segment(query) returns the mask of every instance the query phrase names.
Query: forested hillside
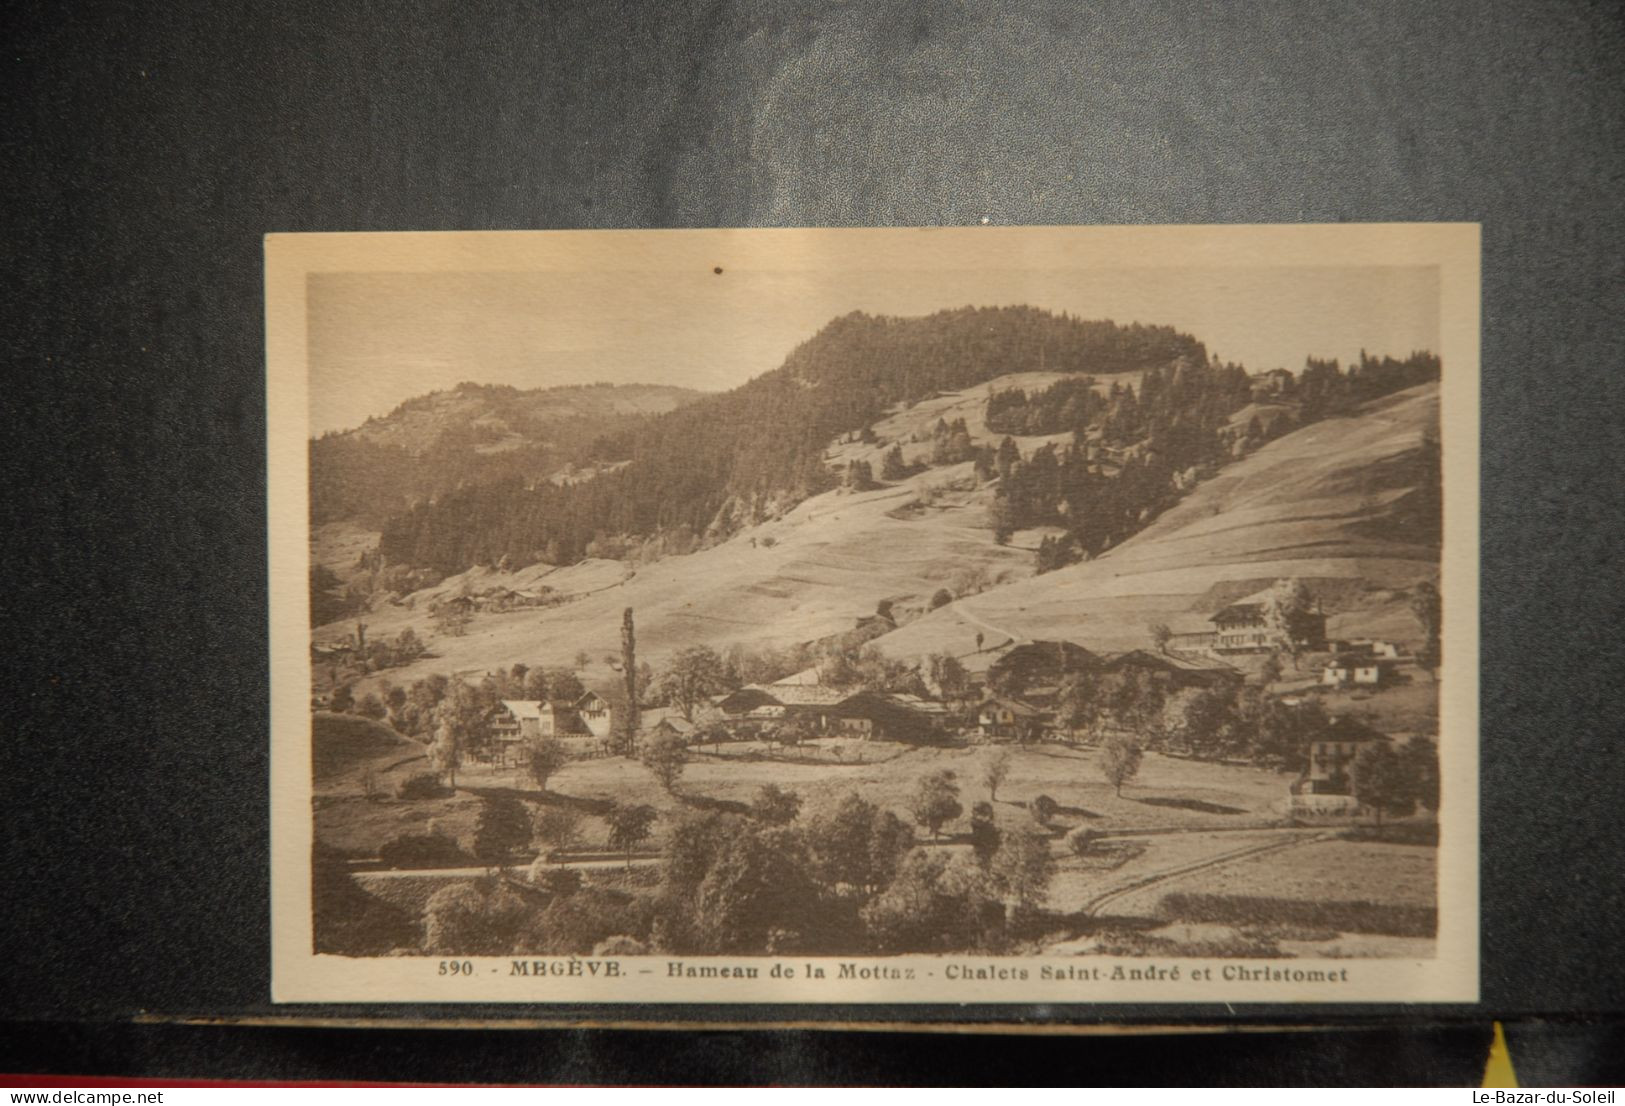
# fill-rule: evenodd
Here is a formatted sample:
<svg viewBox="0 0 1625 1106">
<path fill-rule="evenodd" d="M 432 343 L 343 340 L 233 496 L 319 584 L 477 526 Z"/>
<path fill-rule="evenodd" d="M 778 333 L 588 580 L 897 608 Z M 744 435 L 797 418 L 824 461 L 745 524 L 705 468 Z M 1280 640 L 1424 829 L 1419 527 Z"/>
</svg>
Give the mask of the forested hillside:
<svg viewBox="0 0 1625 1106">
<path fill-rule="evenodd" d="M 456 571 L 478 563 L 574 562 L 596 541 L 604 554 L 619 538 L 674 534 L 683 542 L 730 531 L 834 486 L 834 477 L 823 462 L 826 445 L 841 435 L 861 432 L 891 407 L 1019 372 L 1069 372 L 1104 376 L 1178 365 L 1207 367 L 1207 353 L 1201 342 L 1168 328 L 1080 320 L 1029 307 L 956 309 L 921 318 L 887 318 L 855 313 L 838 318 L 792 352 L 783 365 L 726 394 L 706 397 L 639 425 L 599 436 L 582 460 L 625 464 L 590 481 L 568 486 L 535 483 L 516 473 L 446 491 L 394 518 L 384 527 L 380 547 L 386 561 Z"/>
<path fill-rule="evenodd" d="M 598 385 L 522 390 L 511 387 L 465 383 L 452 390 L 419 396 L 353 430 L 325 435 L 310 443 L 312 525 L 347 519 L 378 525 L 411 506 L 460 487 L 507 480 L 533 483 L 585 458 L 592 443 L 605 435 L 634 434 L 651 419 L 693 400 L 702 393 L 666 385 Z"/>
<path fill-rule="evenodd" d="M 1188 363 L 1144 373 L 1138 391 L 1114 383 L 1103 397 L 1086 378 L 1066 379 L 1033 396 L 1018 390 L 995 392 L 987 401 L 986 426 L 1026 434 L 1073 433 L 1070 445 L 1047 444 L 1024 458 L 1012 438 L 1006 437 L 995 455 L 978 466 L 997 469 L 999 484 L 993 511 L 993 528 L 1002 535 L 1033 526 L 1063 526 L 1065 534 L 1046 541 L 1039 554 L 1040 573 L 1096 555 L 1128 538 L 1226 461 L 1242 457 L 1290 428 L 1353 412 L 1363 402 L 1440 378 L 1439 358 L 1419 351 L 1403 360 L 1365 355 L 1345 372 L 1335 361 L 1309 360 L 1301 376 L 1278 399 L 1290 394 L 1293 417 L 1274 420 L 1267 430 L 1259 417 L 1245 417 L 1254 392 L 1251 379 L 1240 367 Z M 1437 487 L 1437 439 L 1422 444 L 1423 485 Z M 1430 527 L 1436 532 L 1438 521 L 1435 507 Z"/>
</svg>

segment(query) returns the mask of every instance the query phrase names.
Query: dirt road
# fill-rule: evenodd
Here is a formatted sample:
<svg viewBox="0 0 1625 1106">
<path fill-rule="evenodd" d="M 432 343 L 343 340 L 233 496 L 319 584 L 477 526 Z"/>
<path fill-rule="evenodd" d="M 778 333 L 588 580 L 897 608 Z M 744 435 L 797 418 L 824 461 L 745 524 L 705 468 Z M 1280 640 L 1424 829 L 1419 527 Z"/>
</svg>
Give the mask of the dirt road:
<svg viewBox="0 0 1625 1106">
<path fill-rule="evenodd" d="M 1323 830 L 1305 829 L 1281 829 L 1268 832 L 1272 839 L 1261 843 L 1256 842 L 1197 860 L 1190 860 L 1151 871 L 1128 874 L 1123 880 L 1085 901 L 1081 913 L 1099 917 L 1108 907 L 1134 893 L 1196 873 L 1264 854 L 1281 851 L 1316 841 L 1328 839 L 1335 835 Z M 1124 833 L 1123 838 L 1136 836 Z"/>
</svg>

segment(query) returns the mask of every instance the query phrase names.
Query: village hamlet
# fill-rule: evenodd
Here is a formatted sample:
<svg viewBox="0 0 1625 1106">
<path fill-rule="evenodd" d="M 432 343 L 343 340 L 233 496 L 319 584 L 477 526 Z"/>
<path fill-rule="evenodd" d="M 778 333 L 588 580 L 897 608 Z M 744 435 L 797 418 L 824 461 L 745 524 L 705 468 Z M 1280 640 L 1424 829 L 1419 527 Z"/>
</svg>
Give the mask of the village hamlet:
<svg viewBox="0 0 1625 1106">
<path fill-rule="evenodd" d="M 605 382 L 434 387 L 328 428 L 311 441 L 309 659 L 311 953 L 332 958 L 648 957 L 701 966 L 707 957 L 1000 957 L 1433 962 L 1441 953 L 1440 844 L 1451 815 L 1448 765 L 1461 739 L 1440 726 L 1446 682 L 1442 400 L 1448 370 L 1427 330 L 1380 327 L 1345 361 L 1312 344 L 1290 366 L 1231 361 L 1184 329 L 1030 305 L 950 308 L 897 316 L 841 311 L 794 335 L 790 354 L 723 391 Z M 377 344 L 402 338 L 366 318 L 343 321 Z M 1343 284 L 1423 279 L 1383 269 Z"/>
</svg>

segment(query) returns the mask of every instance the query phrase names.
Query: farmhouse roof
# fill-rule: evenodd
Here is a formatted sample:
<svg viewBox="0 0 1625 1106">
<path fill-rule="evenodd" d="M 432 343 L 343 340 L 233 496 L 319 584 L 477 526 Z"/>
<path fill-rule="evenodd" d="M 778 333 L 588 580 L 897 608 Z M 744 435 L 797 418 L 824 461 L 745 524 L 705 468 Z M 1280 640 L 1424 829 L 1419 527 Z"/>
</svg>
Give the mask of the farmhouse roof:
<svg viewBox="0 0 1625 1106">
<path fill-rule="evenodd" d="M 1377 656 L 1371 653 L 1346 653 L 1337 654 L 1325 667 L 1340 667 L 1344 668 L 1361 667 L 1393 667 L 1397 662 L 1392 658 Z"/>
<path fill-rule="evenodd" d="M 745 690 L 761 691 L 784 706 L 832 706 L 850 697 L 852 693 L 825 686 L 792 684 L 787 685 L 776 684 L 772 685 L 750 685 Z"/>
<path fill-rule="evenodd" d="M 1005 708 L 1018 717 L 1039 717 L 1043 712 L 1036 707 L 1021 700 L 1007 696 L 990 695 L 979 704 L 977 708 L 978 712 L 990 705 L 996 704 Z"/>
<path fill-rule="evenodd" d="M 930 699 L 911 693 L 892 693 L 888 696 L 894 701 L 906 707 L 923 713 L 934 714 L 946 713 L 947 708 L 945 704 L 937 700 Z"/>
<path fill-rule="evenodd" d="M 1220 625 L 1231 622 L 1254 621 L 1262 618 L 1265 610 L 1265 604 L 1261 602 L 1239 602 L 1228 605 L 1217 612 L 1209 620 Z"/>
<path fill-rule="evenodd" d="M 517 719 L 541 719 L 541 703 L 537 701 L 520 701 L 502 700 L 502 706 Z"/>
<path fill-rule="evenodd" d="M 854 693 L 821 686 L 751 684 L 730 693 L 716 702 L 720 708 L 731 713 L 760 709 L 765 706 L 783 707 L 822 707 L 833 706 L 849 698 Z"/>
<path fill-rule="evenodd" d="M 644 710 L 640 714 L 640 721 L 643 729 L 652 730 L 664 725 L 681 734 L 691 733 L 697 728 L 695 724 L 684 717 L 678 707 L 662 707 Z"/>
<path fill-rule="evenodd" d="M 1105 662 L 1108 670 L 1130 665 L 1160 668 L 1165 670 L 1187 672 L 1191 674 L 1236 677 L 1242 674 L 1232 666 L 1216 661 L 1191 657 L 1174 652 L 1154 653 L 1148 650 L 1136 649 L 1117 654 Z"/>
<path fill-rule="evenodd" d="M 1012 646 L 992 664 L 993 668 L 1007 669 L 1019 665 L 1058 664 L 1061 668 L 1088 667 L 1097 665 L 1099 658 L 1087 649 L 1070 641 L 1060 640 L 1051 641 L 1033 640 Z"/>
</svg>

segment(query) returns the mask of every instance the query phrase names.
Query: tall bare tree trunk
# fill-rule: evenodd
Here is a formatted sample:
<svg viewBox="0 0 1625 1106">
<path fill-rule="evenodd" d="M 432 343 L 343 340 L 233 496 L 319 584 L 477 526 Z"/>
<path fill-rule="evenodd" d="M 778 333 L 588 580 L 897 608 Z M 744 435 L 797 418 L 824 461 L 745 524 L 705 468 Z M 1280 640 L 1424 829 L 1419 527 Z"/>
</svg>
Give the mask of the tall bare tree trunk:
<svg viewBox="0 0 1625 1106">
<path fill-rule="evenodd" d="M 626 734 L 629 742 L 634 739 L 639 727 L 639 713 L 635 656 L 635 638 L 633 608 L 629 607 L 624 610 L 621 635 L 623 675 L 625 683 L 627 703 Z"/>
</svg>

